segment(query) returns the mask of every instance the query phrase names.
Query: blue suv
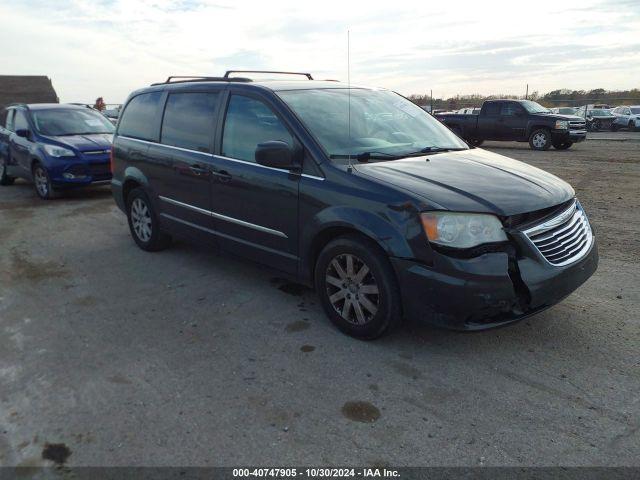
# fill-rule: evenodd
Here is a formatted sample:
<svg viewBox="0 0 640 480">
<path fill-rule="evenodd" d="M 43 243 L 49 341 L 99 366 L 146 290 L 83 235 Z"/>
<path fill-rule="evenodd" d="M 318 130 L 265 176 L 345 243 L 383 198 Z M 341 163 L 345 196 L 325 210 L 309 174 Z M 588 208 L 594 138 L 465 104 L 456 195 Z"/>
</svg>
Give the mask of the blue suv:
<svg viewBox="0 0 640 480">
<path fill-rule="evenodd" d="M 111 180 L 110 151 L 114 127 L 111 122 L 98 112 L 88 108 L 73 105 L 55 104 L 18 104 L 9 106 L 0 112 L 0 185 L 11 185 L 17 176 L 33 182 L 38 196 L 44 199 L 54 198 L 62 189 L 100 183 L 108 184 Z"/>
</svg>

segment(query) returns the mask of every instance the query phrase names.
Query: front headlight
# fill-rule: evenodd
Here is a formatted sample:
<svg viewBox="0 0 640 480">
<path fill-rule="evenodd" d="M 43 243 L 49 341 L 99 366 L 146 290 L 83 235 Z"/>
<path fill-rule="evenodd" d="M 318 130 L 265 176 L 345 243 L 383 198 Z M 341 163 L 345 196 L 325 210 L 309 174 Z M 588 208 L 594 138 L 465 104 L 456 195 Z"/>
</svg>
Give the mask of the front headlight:
<svg viewBox="0 0 640 480">
<path fill-rule="evenodd" d="M 422 224 L 429 241 L 439 245 L 455 248 L 472 248 L 482 244 L 507 241 L 507 237 L 500 221 L 496 216 L 487 214 L 476 214 L 445 212 L 425 212 L 420 215 Z"/>
<path fill-rule="evenodd" d="M 555 129 L 568 129 L 569 127 L 569 121 L 557 120 L 555 124 Z"/>
<path fill-rule="evenodd" d="M 46 144 L 43 146 L 47 154 L 54 157 L 72 157 L 76 155 L 72 150 L 62 147 L 54 145 Z"/>
</svg>

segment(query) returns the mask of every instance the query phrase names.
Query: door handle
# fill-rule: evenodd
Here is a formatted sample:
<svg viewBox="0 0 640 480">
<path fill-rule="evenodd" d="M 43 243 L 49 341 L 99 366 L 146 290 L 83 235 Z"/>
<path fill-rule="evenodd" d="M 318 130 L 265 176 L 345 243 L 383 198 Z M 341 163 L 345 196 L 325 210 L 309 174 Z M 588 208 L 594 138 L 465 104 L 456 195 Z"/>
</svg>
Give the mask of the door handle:
<svg viewBox="0 0 640 480">
<path fill-rule="evenodd" d="M 194 174 L 198 176 L 200 176 L 207 175 L 210 171 L 206 168 L 205 168 L 200 165 L 193 165 L 189 167 L 189 170 Z"/>
<path fill-rule="evenodd" d="M 219 171 L 215 171 L 211 172 L 214 176 L 218 178 L 221 182 L 227 182 L 231 180 L 232 179 L 232 175 L 227 172 L 223 170 Z"/>
</svg>

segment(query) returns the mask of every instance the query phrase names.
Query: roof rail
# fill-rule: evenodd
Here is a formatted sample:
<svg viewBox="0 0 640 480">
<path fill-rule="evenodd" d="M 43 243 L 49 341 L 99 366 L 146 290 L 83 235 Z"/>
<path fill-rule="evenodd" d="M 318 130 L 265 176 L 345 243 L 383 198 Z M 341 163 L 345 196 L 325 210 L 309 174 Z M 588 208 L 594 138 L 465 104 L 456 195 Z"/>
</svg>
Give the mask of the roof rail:
<svg viewBox="0 0 640 480">
<path fill-rule="evenodd" d="M 4 108 L 21 106 L 26 108 L 29 109 L 29 107 L 27 103 L 21 102 L 14 102 L 4 106 L 6 107 Z"/>
<path fill-rule="evenodd" d="M 166 81 L 163 82 L 153 83 L 152 86 L 173 83 L 203 82 L 208 81 L 224 81 L 247 82 L 251 82 L 251 79 L 240 77 L 229 78 L 225 77 L 199 76 L 169 76 Z"/>
<path fill-rule="evenodd" d="M 299 75 L 307 77 L 308 80 L 313 80 L 313 76 L 309 73 L 299 72 L 273 71 L 251 70 L 227 70 L 224 76 L 225 79 L 237 78 L 239 77 L 230 77 L 230 74 L 237 73 L 260 73 L 271 74 L 292 75 Z"/>
</svg>

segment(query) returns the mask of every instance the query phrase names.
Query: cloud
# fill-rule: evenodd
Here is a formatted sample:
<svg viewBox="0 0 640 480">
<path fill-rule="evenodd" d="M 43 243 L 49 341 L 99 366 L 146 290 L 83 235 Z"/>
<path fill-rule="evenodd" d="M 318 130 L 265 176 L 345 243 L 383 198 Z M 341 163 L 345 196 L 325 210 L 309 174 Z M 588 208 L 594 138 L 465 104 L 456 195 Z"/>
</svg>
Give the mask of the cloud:
<svg viewBox="0 0 640 480">
<path fill-rule="evenodd" d="M 520 93 L 526 83 L 541 91 L 565 87 L 581 89 L 600 87 L 609 89 L 638 87 L 640 52 L 636 39 L 640 38 L 640 3 L 635 0 L 598 1 L 594 0 L 541 0 L 525 14 L 498 1 L 453 0 L 433 5 L 417 0 L 399 0 L 393 3 L 371 0 L 367 3 L 326 0 L 318 4 L 287 0 L 266 2 L 235 0 L 62 0 L 55 3 L 43 0 L 19 0 L 0 6 L 0 17 L 4 20 L 0 35 L 0 44 L 13 46 L 3 51 L 3 74 L 48 74 L 63 101 L 90 101 L 101 95 L 111 102 L 122 102 L 131 91 L 172 75 L 220 75 L 227 69 L 275 69 L 313 72 L 317 78 L 347 79 L 347 30 L 351 31 L 351 78 L 354 83 L 378 85 L 409 94 L 433 90 L 440 95 L 472 93 Z"/>
</svg>

